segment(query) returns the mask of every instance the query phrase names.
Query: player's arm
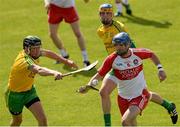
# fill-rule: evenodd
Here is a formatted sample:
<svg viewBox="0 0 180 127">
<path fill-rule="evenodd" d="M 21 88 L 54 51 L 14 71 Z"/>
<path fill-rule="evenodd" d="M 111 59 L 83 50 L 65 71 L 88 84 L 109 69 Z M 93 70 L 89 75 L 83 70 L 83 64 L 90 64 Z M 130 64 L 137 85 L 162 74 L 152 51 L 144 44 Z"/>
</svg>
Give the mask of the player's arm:
<svg viewBox="0 0 180 127">
<path fill-rule="evenodd" d="M 41 55 L 55 60 L 58 61 L 59 61 L 70 67 L 72 67 L 76 69 L 79 67 L 71 60 L 67 59 L 66 59 L 59 55 L 49 50 L 42 49 L 41 51 Z"/>
<path fill-rule="evenodd" d="M 158 75 L 160 82 L 165 80 L 166 78 L 167 77 L 165 72 L 161 64 L 159 59 L 156 54 L 152 52 L 152 54 L 151 58 L 150 58 L 157 67 L 158 71 Z"/>
<path fill-rule="evenodd" d="M 117 25 L 116 30 L 117 28 L 119 32 L 127 32 L 128 33 L 127 27 L 121 22 L 119 21 L 117 21 Z M 114 22 L 115 22 L 115 21 L 114 20 Z"/>
<path fill-rule="evenodd" d="M 155 53 L 148 49 L 142 48 L 135 48 L 137 49 L 133 49 L 133 53 L 135 54 L 142 59 L 146 59 L 150 58 L 157 67 L 158 71 L 158 76 L 160 80 L 160 82 L 166 79 L 166 74 L 161 64 L 159 59 Z"/>
<path fill-rule="evenodd" d="M 113 58 L 112 59 L 111 55 L 107 57 L 104 61 L 104 62 L 98 71 L 90 80 L 87 85 L 83 86 L 80 87 L 78 91 L 80 93 L 86 93 L 95 86 L 98 85 L 98 82 L 101 78 L 102 80 L 104 76 L 111 70 L 112 66 Z"/>
<path fill-rule="evenodd" d="M 49 10 L 50 2 L 52 0 L 44 0 L 44 6 L 47 10 L 48 11 Z"/>
<path fill-rule="evenodd" d="M 127 27 L 123 24 L 122 27 L 123 32 L 127 32 L 128 33 Z"/>
<path fill-rule="evenodd" d="M 62 78 L 62 74 L 60 72 L 53 70 L 43 67 L 40 66 L 35 64 L 31 64 L 33 65 L 29 65 L 28 69 L 32 72 L 36 74 L 38 74 L 42 76 L 54 76 L 55 80 L 63 79 Z"/>
</svg>

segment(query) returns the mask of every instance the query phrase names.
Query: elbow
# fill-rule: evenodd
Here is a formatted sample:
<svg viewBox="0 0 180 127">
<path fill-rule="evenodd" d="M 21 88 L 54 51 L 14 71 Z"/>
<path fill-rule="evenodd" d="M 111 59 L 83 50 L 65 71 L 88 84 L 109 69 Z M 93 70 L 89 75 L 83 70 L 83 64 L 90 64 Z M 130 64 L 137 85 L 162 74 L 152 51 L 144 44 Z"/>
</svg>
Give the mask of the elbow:
<svg viewBox="0 0 180 127">
<path fill-rule="evenodd" d="M 154 53 L 152 53 L 151 58 L 153 60 L 157 60 L 158 58 L 156 54 Z"/>
</svg>

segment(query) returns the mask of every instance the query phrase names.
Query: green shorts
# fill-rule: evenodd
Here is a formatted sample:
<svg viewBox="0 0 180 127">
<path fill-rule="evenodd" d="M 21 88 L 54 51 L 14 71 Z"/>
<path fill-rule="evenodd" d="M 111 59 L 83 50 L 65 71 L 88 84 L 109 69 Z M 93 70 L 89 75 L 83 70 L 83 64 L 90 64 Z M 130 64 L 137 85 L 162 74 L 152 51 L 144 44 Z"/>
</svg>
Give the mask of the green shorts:
<svg viewBox="0 0 180 127">
<path fill-rule="evenodd" d="M 7 90 L 5 94 L 6 104 L 8 108 L 11 113 L 11 114 L 16 115 L 17 115 L 21 114 L 24 106 L 26 106 L 28 108 L 33 104 L 38 101 L 40 101 L 38 96 L 37 95 L 36 91 L 34 87 L 31 88 L 33 89 L 23 92 L 12 92 L 14 91 Z"/>
</svg>

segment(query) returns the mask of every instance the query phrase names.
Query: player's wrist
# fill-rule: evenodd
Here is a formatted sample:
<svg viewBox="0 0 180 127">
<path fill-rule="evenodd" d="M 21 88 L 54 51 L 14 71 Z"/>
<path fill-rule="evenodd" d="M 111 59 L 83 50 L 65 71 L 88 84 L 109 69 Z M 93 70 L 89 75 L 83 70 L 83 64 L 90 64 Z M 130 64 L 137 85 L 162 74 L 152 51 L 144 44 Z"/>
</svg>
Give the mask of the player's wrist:
<svg viewBox="0 0 180 127">
<path fill-rule="evenodd" d="M 65 61 L 67 65 L 71 66 L 73 63 L 71 60 L 67 59 Z"/>
<path fill-rule="evenodd" d="M 164 71 L 163 66 L 160 64 L 158 64 L 157 67 L 158 71 Z"/>
</svg>

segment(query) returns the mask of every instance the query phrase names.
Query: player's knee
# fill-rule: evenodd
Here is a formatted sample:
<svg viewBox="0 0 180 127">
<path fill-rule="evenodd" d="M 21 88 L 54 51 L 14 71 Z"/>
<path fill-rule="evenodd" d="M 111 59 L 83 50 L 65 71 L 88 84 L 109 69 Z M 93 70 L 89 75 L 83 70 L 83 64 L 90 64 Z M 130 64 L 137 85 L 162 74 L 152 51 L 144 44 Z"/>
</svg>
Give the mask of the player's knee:
<svg viewBox="0 0 180 127">
<path fill-rule="evenodd" d="M 126 116 L 123 115 L 122 120 L 122 125 L 125 126 L 129 126 L 133 125 L 134 118 L 130 118 Z"/>
<path fill-rule="evenodd" d="M 109 96 L 109 94 L 108 90 L 104 89 L 101 89 L 99 93 L 102 98 L 105 98 Z"/>
<path fill-rule="evenodd" d="M 18 126 L 20 126 L 22 122 L 22 118 L 14 118 L 12 121 L 11 125 Z"/>
<path fill-rule="evenodd" d="M 128 126 L 132 125 L 130 121 L 127 119 L 122 119 L 121 124 L 122 122 L 122 126 Z"/>
</svg>

